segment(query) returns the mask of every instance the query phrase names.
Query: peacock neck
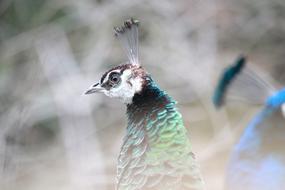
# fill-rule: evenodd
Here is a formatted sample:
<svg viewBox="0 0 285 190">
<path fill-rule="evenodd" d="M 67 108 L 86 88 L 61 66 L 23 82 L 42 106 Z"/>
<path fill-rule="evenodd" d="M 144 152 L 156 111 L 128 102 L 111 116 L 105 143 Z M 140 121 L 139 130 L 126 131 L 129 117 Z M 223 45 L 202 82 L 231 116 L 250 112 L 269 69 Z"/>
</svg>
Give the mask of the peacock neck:
<svg viewBox="0 0 285 190">
<path fill-rule="evenodd" d="M 171 149 L 177 149 L 178 146 L 185 147 L 186 144 L 190 151 L 190 143 L 188 137 L 187 132 L 183 124 L 182 118 L 181 114 L 177 111 L 176 106 L 176 102 L 156 85 L 149 77 L 146 83 L 143 88 L 142 91 L 134 96 L 132 103 L 127 106 L 128 124 L 126 138 L 133 139 L 134 142 L 139 140 L 141 136 L 138 134 L 144 134 L 144 137 L 148 146 L 153 148 L 156 147 L 161 150 L 166 148 Z"/>
<path fill-rule="evenodd" d="M 159 110 L 163 110 L 167 107 L 174 107 L 175 105 L 176 104 L 174 100 L 158 87 L 152 79 L 148 76 L 142 89 L 140 93 L 136 93 L 133 98 L 132 103 L 127 105 L 127 113 L 129 122 L 136 123 L 140 122 L 143 120 L 145 120 L 147 116 L 151 113 L 159 111 Z"/>
<path fill-rule="evenodd" d="M 163 189 L 167 190 L 174 189 L 202 189 L 203 183 L 200 174 L 199 168 L 196 164 L 194 154 L 192 153 L 191 146 L 187 133 L 183 123 L 181 114 L 177 110 L 175 106 L 176 102 L 156 85 L 150 78 L 148 78 L 141 92 L 135 95 L 131 104 L 127 105 L 128 124 L 127 131 L 120 153 L 118 161 L 118 180 L 119 186 L 126 184 L 130 181 L 132 181 L 131 176 L 135 176 L 142 179 L 149 178 L 146 184 L 144 180 L 139 180 L 145 185 L 146 189 Z M 145 188 L 136 188 L 140 190 Z"/>
</svg>

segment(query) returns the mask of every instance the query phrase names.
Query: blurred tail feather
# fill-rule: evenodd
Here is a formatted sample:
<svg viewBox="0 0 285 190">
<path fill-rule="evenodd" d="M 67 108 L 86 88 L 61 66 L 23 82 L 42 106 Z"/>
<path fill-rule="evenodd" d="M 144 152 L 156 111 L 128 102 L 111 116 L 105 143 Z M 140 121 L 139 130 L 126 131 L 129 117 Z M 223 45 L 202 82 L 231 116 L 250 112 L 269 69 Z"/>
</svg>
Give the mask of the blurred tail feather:
<svg viewBox="0 0 285 190">
<path fill-rule="evenodd" d="M 240 56 L 233 65 L 232 65 L 225 69 L 220 78 L 217 86 L 214 93 L 213 100 L 214 105 L 218 108 L 223 105 L 224 101 L 224 97 L 229 86 L 236 77 L 240 72 L 243 68 L 245 64 L 246 60 L 247 59 L 243 56 Z"/>
<path fill-rule="evenodd" d="M 246 66 L 246 59 L 244 56 L 240 56 L 235 62 L 235 63 L 224 70 L 221 76 L 217 85 L 214 93 L 213 100 L 214 105 L 218 108 L 224 105 L 227 100 L 234 100 L 243 101 L 252 104 L 264 104 L 267 98 L 272 95 L 275 90 L 273 86 L 268 83 L 252 70 Z"/>
</svg>

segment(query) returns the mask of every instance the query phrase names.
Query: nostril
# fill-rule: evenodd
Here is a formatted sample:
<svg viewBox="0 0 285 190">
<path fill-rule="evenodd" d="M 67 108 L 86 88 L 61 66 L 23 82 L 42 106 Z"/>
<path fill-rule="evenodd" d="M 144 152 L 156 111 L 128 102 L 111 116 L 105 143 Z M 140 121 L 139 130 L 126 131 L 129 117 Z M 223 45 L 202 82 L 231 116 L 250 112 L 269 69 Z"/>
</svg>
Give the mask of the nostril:
<svg viewBox="0 0 285 190">
<path fill-rule="evenodd" d="M 91 87 L 95 87 L 99 85 L 99 83 L 96 83 L 96 84 Z"/>
</svg>

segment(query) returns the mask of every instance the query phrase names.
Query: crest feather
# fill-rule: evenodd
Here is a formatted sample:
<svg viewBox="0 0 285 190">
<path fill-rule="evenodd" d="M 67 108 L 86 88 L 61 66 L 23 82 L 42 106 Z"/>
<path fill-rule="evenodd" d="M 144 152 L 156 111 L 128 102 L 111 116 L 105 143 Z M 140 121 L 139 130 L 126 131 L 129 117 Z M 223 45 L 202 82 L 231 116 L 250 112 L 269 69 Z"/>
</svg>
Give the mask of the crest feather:
<svg viewBox="0 0 285 190">
<path fill-rule="evenodd" d="M 124 49 L 131 64 L 139 64 L 138 59 L 138 31 L 139 21 L 132 18 L 125 21 L 123 26 L 115 27 L 114 29 L 115 35 L 120 41 Z"/>
</svg>

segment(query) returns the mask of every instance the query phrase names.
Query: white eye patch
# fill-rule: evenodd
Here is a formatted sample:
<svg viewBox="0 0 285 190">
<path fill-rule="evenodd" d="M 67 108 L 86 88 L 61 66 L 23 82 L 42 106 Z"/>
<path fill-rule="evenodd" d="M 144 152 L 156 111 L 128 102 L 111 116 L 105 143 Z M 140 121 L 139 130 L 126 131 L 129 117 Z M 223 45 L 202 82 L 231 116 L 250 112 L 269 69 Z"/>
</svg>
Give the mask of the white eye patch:
<svg viewBox="0 0 285 190">
<path fill-rule="evenodd" d="M 126 69 L 121 76 L 122 81 L 124 81 L 124 82 L 128 80 L 130 77 L 131 79 L 132 71 L 130 69 Z"/>
<path fill-rule="evenodd" d="M 109 78 L 109 75 L 114 72 L 120 73 L 119 72 L 121 71 L 119 70 L 112 70 L 112 71 L 108 73 L 104 79 L 101 84 L 103 84 L 107 82 Z"/>
<path fill-rule="evenodd" d="M 131 103 L 134 95 L 141 90 L 142 86 L 142 79 L 139 77 L 134 77 L 131 69 L 125 69 L 120 77 L 121 78 L 121 82 L 115 87 L 105 91 L 105 94 L 110 97 L 117 98 L 119 98 L 122 102 L 127 103 Z M 108 77 L 107 75 L 106 78 Z"/>
</svg>

